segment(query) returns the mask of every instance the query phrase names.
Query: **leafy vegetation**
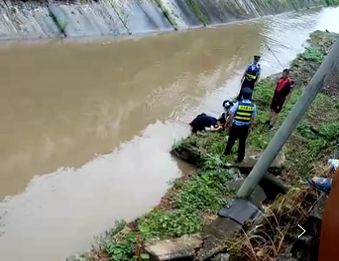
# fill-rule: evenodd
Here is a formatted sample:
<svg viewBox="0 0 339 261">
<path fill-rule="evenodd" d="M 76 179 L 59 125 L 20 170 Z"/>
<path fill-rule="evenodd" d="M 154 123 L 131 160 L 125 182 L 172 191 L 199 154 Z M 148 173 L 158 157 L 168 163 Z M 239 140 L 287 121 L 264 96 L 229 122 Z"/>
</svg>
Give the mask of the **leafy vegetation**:
<svg viewBox="0 0 339 261">
<path fill-rule="evenodd" d="M 322 61 L 324 57 L 323 51 L 322 53 L 321 50 L 316 48 L 307 48 L 304 54 L 303 53 L 303 58 L 308 61 L 312 61 L 321 64 Z"/>
<path fill-rule="evenodd" d="M 158 6 L 161 10 L 163 14 L 169 22 L 174 28 L 176 30 L 178 30 L 177 25 L 178 27 L 177 23 L 171 13 L 163 4 L 161 0 L 154 0 Z"/>
<path fill-rule="evenodd" d="M 339 4 L 339 0 L 325 0 L 326 5 L 329 6 L 338 6 Z"/>
<path fill-rule="evenodd" d="M 232 158 L 223 156 L 223 151 L 227 141 L 227 133 L 209 133 L 203 136 L 191 135 L 174 144 L 173 150 L 189 149 L 194 154 L 196 162 L 199 168 L 196 173 L 176 182 L 166 197 L 166 204 L 161 204 L 144 217 L 135 222 L 136 224 L 131 228 L 122 223 L 118 224 L 101 245 L 101 251 L 112 260 L 148 260 L 149 256 L 143 252 L 142 243 L 147 239 L 177 237 L 187 234 L 194 234 L 201 231 L 202 227 L 210 221 L 206 218 L 210 215 L 215 215 L 218 209 L 234 196 L 234 192 L 226 187 L 225 183 L 233 178 L 233 174 L 224 168 L 226 163 Z M 339 122 L 339 101 L 324 94 L 319 94 L 302 122 L 295 131 L 286 146 L 286 155 L 288 162 L 287 174 L 290 178 L 290 183 L 296 183 L 300 177 L 307 177 L 311 175 L 312 163 L 328 145 L 332 143 L 338 134 Z M 265 148 L 275 131 L 268 131 L 263 123 L 267 120 L 270 102 L 274 89 L 276 78 L 272 77 L 264 80 L 257 86 L 253 97 L 258 107 L 258 113 L 257 124 L 250 134 L 248 140 L 249 150 L 259 152 Z M 286 216 L 285 213 L 292 213 L 296 209 L 283 210 L 283 207 L 293 205 L 285 203 L 276 208 L 281 211 L 276 213 L 269 218 L 268 226 L 277 227 L 274 231 L 277 240 L 282 240 L 289 227 L 285 226 L 287 230 L 275 224 L 274 215 Z M 280 124 L 297 101 L 302 92 L 302 88 L 297 88 L 292 94 L 290 99 L 280 114 L 278 124 Z M 250 253 L 261 248 L 258 236 L 254 235 L 241 242 L 250 242 L 253 247 Z M 303 62 L 294 67 L 294 71 L 301 75 L 303 66 L 307 66 L 306 59 L 302 58 Z M 265 235 L 261 235 L 268 242 L 274 243 L 275 253 L 279 253 L 281 249 L 279 244 L 275 244 L 275 238 L 267 239 Z M 314 57 L 307 61 L 315 62 L 315 58 L 321 55 L 307 54 L 307 49 L 300 57 Z M 308 71 L 305 80 L 309 81 L 312 73 Z M 290 197 L 304 196 L 303 191 Z M 324 57 L 326 49 L 320 49 Z M 295 227 L 293 222 L 300 221 L 295 219 L 291 224 Z M 272 247 L 265 249 L 271 252 Z"/>
</svg>

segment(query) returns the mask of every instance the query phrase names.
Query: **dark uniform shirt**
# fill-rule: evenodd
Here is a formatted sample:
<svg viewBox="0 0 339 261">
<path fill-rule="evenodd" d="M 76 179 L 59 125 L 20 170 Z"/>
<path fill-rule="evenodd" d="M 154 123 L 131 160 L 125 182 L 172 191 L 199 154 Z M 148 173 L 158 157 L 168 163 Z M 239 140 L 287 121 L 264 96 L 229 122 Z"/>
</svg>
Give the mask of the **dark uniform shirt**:
<svg viewBox="0 0 339 261">
<path fill-rule="evenodd" d="M 209 116 L 205 114 L 201 114 L 197 116 L 190 124 L 192 128 L 192 132 L 195 133 L 199 131 L 204 131 L 206 127 L 209 127 L 217 125 L 217 119 L 211 116 Z"/>
</svg>

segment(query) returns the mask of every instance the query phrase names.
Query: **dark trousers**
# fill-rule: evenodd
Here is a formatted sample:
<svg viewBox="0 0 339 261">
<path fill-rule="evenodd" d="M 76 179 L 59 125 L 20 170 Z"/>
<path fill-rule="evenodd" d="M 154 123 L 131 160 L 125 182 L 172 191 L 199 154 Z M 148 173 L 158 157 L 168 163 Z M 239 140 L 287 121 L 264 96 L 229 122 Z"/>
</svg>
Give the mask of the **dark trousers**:
<svg viewBox="0 0 339 261">
<path fill-rule="evenodd" d="M 226 148 L 224 152 L 225 155 L 229 155 L 236 140 L 239 139 L 238 156 L 237 161 L 240 162 L 244 159 L 245 155 L 246 140 L 248 136 L 249 129 L 249 125 L 243 126 L 238 126 L 234 124 L 233 124 L 229 132 L 229 136 Z"/>
<path fill-rule="evenodd" d="M 237 97 L 237 100 L 240 101 L 242 97 L 242 92 L 243 88 L 248 87 L 252 89 L 253 92 L 254 88 L 254 85 L 255 81 L 250 81 L 245 78 L 243 81 L 242 86 L 241 84 L 241 88 Z"/>
</svg>

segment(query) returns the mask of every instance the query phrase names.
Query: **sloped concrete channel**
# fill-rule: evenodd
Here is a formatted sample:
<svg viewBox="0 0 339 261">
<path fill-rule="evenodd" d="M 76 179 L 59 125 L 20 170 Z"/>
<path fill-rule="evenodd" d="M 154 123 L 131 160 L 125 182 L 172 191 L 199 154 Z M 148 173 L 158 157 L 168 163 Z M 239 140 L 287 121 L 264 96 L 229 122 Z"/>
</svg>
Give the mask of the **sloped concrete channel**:
<svg viewBox="0 0 339 261">
<path fill-rule="evenodd" d="M 330 8 L 302 13 L 291 13 L 222 27 L 159 35 L 123 41 L 97 41 L 79 44 L 72 41 L 50 41 L 37 44 L 13 43 L 1 47 L 0 104 L 1 129 L 0 134 L 0 197 L 4 198 L 0 203 L 0 260 L 59 260 L 89 248 L 95 237 L 114 225 L 114 220 L 123 219 L 130 221 L 141 216 L 157 204 L 168 188 L 168 182 L 181 174 L 178 164 L 168 154 L 173 143 L 188 133 L 187 123 L 197 113 L 202 111 L 214 115 L 219 114 L 222 101 L 226 98 L 234 96 L 238 91 L 240 75 L 254 53 L 261 53 L 264 75 L 280 72 L 281 68 L 270 52 L 263 47 L 265 41 L 269 43 L 284 66 L 300 52 L 309 33 L 317 29 L 337 30 L 337 9 Z M 32 31 L 38 39 L 50 23 L 30 22 L 20 15 L 20 21 L 14 23 L 3 15 L 4 19 L 14 31 L 6 30 L 17 39 L 27 39 Z M 47 18 L 47 11 L 37 4 L 28 14 L 39 12 Z M 125 34 L 129 32 L 122 23 L 118 26 Z M 278 42 L 282 40 L 290 48 L 284 48 Z M 153 160 L 150 165 L 150 151 Z"/>
<path fill-rule="evenodd" d="M 178 29 L 185 29 L 207 25 L 212 25 L 247 19 L 289 11 L 297 10 L 327 4 L 324 0 L 293 1 L 281 0 L 270 2 L 262 0 L 164 0 L 87 0 L 83 1 L 51 0 L 14 1 L 2 0 L 0 4 L 0 39 L 5 40 L 68 37 L 101 36 L 118 36 L 130 34 L 171 31 Z"/>
</svg>

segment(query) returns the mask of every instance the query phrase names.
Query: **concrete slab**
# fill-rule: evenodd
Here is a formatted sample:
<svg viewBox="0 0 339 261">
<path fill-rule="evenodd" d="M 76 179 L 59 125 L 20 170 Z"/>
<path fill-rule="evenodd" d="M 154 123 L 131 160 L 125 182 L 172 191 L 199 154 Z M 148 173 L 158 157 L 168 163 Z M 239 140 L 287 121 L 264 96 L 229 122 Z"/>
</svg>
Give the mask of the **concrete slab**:
<svg viewBox="0 0 339 261">
<path fill-rule="evenodd" d="M 203 246 L 198 252 L 195 260 L 205 260 L 211 257 L 217 253 L 224 250 L 225 247 L 224 242 L 228 239 L 232 237 L 235 233 L 240 231 L 242 227 L 239 223 L 227 218 L 219 217 L 210 224 L 204 228 L 203 232 L 204 240 Z"/>
<path fill-rule="evenodd" d="M 243 199 L 235 199 L 235 200 L 228 205 L 227 205 L 219 211 L 218 215 L 233 220 L 241 225 L 243 225 L 245 221 L 250 220 L 252 220 L 256 218 L 260 212 L 258 208 L 255 205 L 248 201 Z"/>
<path fill-rule="evenodd" d="M 200 235 L 186 235 L 179 238 L 157 241 L 149 241 L 145 243 L 145 250 L 153 256 L 157 260 L 163 261 L 164 260 L 170 260 L 182 258 L 192 258 L 195 256 L 196 250 L 202 247 L 203 241 Z"/>
</svg>

